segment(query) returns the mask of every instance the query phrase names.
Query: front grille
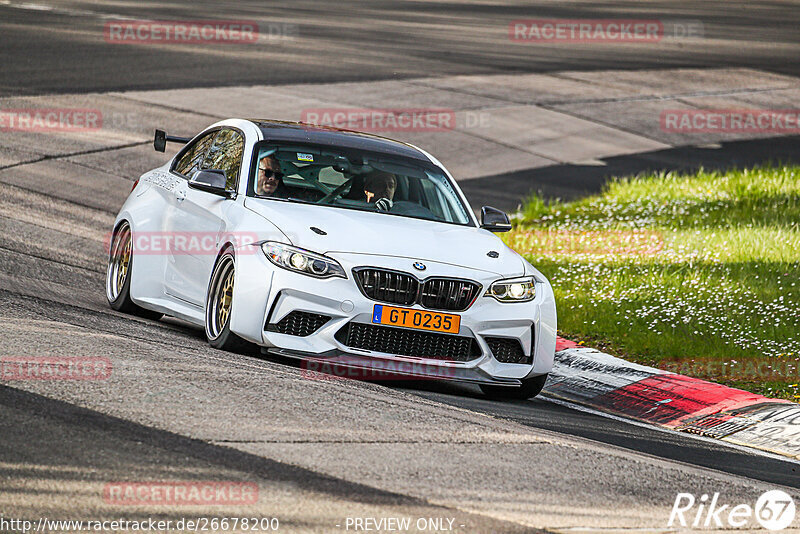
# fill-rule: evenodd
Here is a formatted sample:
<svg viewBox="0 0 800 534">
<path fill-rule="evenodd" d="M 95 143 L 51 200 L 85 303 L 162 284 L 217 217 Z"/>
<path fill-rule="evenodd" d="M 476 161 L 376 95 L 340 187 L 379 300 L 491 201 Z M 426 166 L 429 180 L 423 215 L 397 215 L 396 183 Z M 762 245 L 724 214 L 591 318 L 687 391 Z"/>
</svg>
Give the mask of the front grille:
<svg viewBox="0 0 800 534">
<path fill-rule="evenodd" d="M 468 337 L 419 331 L 367 324 L 357 323 L 349 323 L 339 330 L 335 336 L 337 340 L 346 346 L 397 355 L 443 360 L 461 361 L 463 362 L 473 360 L 481 355 L 480 347 L 473 338 Z"/>
<path fill-rule="evenodd" d="M 328 316 L 300 311 L 293 311 L 287 315 L 277 323 L 267 325 L 267 330 L 295 336 L 304 337 L 308 336 L 315 332 L 327 322 L 331 318 Z"/>
<path fill-rule="evenodd" d="M 480 290 L 480 286 L 476 283 L 464 280 L 439 278 L 432 278 L 424 282 L 420 300 L 420 304 L 424 307 L 432 309 L 437 309 L 453 311 L 462 311 L 467 309 L 472 303 Z"/>
<path fill-rule="evenodd" d="M 354 270 L 355 277 L 362 292 L 370 299 L 391 304 L 410 305 L 417 303 L 428 309 L 435 309 L 449 311 L 463 311 L 468 309 L 480 292 L 481 286 L 474 282 L 467 280 L 444 278 L 431 278 L 421 282 L 411 274 L 375 268 L 360 268 Z"/>
<path fill-rule="evenodd" d="M 361 289 L 368 298 L 383 302 L 405 305 L 412 305 L 416 300 L 419 287 L 419 283 L 416 278 L 407 274 L 391 271 L 376 269 L 363 269 L 356 271 L 356 278 Z"/>
<path fill-rule="evenodd" d="M 486 337 L 485 339 L 496 360 L 503 363 L 515 363 L 524 364 L 532 362 L 530 356 L 526 356 L 518 339 L 498 337 Z"/>
</svg>

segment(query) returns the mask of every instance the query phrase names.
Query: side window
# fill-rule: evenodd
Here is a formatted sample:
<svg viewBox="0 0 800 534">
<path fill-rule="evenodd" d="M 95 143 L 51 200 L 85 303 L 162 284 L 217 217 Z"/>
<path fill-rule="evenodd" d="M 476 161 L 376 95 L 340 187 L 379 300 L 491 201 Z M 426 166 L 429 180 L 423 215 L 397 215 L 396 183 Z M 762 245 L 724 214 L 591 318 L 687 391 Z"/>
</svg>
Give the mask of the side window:
<svg viewBox="0 0 800 534">
<path fill-rule="evenodd" d="M 207 134 L 198 139 L 194 145 L 190 146 L 182 156 L 174 167 L 174 171 L 182 175 L 188 179 L 197 170 L 201 168 L 201 164 L 208 148 L 211 144 L 217 132 L 215 131 Z"/>
<path fill-rule="evenodd" d="M 216 169 L 225 171 L 227 179 L 227 187 L 233 190 L 236 186 L 237 180 L 241 166 L 244 147 L 244 141 L 242 135 L 233 129 L 225 128 L 220 130 L 210 148 L 202 165 L 202 169 Z"/>
</svg>

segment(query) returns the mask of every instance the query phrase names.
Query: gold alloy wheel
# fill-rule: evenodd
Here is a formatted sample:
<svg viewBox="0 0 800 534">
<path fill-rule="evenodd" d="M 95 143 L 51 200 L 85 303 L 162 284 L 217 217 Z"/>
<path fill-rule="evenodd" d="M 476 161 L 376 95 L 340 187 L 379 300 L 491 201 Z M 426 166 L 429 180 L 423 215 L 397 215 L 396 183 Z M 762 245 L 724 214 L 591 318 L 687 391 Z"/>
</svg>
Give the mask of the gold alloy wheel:
<svg viewBox="0 0 800 534">
<path fill-rule="evenodd" d="M 214 271 L 206 311 L 206 328 L 209 339 L 216 339 L 222 334 L 228 323 L 232 309 L 234 278 L 235 270 L 233 257 L 229 255 L 223 255 Z"/>
<path fill-rule="evenodd" d="M 221 295 L 219 301 L 217 312 L 218 324 L 224 328 L 224 326 L 227 322 L 230 312 L 232 300 L 233 284 L 233 270 L 229 270 L 220 291 Z"/>
<path fill-rule="evenodd" d="M 110 249 L 109 256 L 107 274 L 107 296 L 110 301 L 115 301 L 119 298 L 127 278 L 130 268 L 132 253 L 132 242 L 131 233 L 129 225 L 125 223 L 116 232 Z"/>
</svg>

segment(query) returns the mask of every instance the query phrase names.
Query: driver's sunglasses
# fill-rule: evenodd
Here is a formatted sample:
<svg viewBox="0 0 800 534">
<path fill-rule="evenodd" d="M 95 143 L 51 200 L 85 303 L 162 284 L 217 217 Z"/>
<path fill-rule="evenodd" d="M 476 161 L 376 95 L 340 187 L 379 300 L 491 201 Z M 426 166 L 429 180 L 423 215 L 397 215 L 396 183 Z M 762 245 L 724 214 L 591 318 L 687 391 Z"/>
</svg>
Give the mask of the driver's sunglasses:
<svg viewBox="0 0 800 534">
<path fill-rule="evenodd" d="M 259 167 L 259 171 L 263 173 L 266 179 L 270 179 L 274 177 L 276 179 L 280 179 L 285 175 L 281 172 L 272 170 L 273 169 L 267 168 Z"/>
</svg>

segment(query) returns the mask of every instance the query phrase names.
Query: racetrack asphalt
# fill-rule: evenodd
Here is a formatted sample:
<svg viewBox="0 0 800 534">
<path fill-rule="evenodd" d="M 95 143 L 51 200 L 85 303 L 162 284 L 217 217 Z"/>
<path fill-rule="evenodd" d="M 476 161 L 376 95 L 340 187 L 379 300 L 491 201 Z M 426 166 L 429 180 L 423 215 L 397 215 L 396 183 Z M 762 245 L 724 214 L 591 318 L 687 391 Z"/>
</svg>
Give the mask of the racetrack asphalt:
<svg viewBox="0 0 800 534">
<path fill-rule="evenodd" d="M 98 505 L 92 511 L 101 516 L 114 510 L 102 505 L 99 481 L 116 478 L 121 471 L 103 471 L 93 479 L 81 474 L 64 488 L 47 473 L 69 459 L 90 454 L 80 439 L 105 417 L 190 438 L 183 468 L 200 469 L 192 449 L 199 442 L 219 448 L 224 458 L 230 449 L 340 480 L 343 493 L 353 484 L 419 500 L 426 506 L 442 506 L 465 521 L 465 532 L 506 530 L 460 514 L 469 513 L 522 525 L 556 530 L 577 527 L 664 528 L 673 501 L 678 492 L 702 492 L 720 488 L 729 499 L 748 503 L 769 487 L 798 487 L 797 463 L 772 458 L 684 435 L 643 428 L 539 400 L 504 403 L 487 401 L 471 386 L 412 382 L 386 385 L 336 380 L 311 380 L 290 363 L 220 352 L 207 347 L 202 330 L 168 319 L 157 322 L 133 318 L 109 310 L 104 297 L 104 243 L 114 215 L 130 188 L 130 177 L 113 172 L 151 158 L 151 147 L 141 146 L 74 157 L 49 159 L 4 169 L 0 182 L 0 300 L 5 329 L 0 356 L 46 355 L 108 357 L 114 365 L 110 379 L 99 381 L 6 381 L 0 393 L 18 413 L 6 423 L 4 447 L 12 453 L 2 469 L 15 480 L 12 492 L 2 492 L 7 517 L 36 510 L 75 519 L 70 503 L 79 496 Z M 93 417 L 72 417 L 59 446 L 47 448 L 33 470 L 14 458 L 25 458 L 29 440 L 50 439 L 51 434 L 17 421 L 36 421 L 54 402 L 78 406 Z M 304 510 L 281 515 L 279 505 L 258 510 L 292 521 L 309 521 L 321 530 L 335 531 L 335 514 L 362 513 L 345 497 L 329 512 L 316 511 L 316 496 Z M 91 455 L 113 456 L 116 451 L 103 448 L 127 439 L 121 425 L 102 426 L 110 433 L 97 442 Z M 165 473 L 146 463 L 126 479 L 164 479 Z M 25 498 L 45 485 L 51 500 L 30 506 Z M 259 478 L 263 495 L 272 492 L 268 476 Z M 188 475 L 177 469 L 170 476 L 182 479 Z M 609 500 L 618 504 L 611 514 L 606 506 Z M 17 401 L 20 390 L 26 392 L 25 402 Z M 363 513 L 387 514 L 386 508 Z"/>
<path fill-rule="evenodd" d="M 377 80 L 468 74 L 684 68 L 751 68 L 793 75 L 800 75 L 800 45 L 796 29 L 800 24 L 800 10 L 795 2 L 689 1 L 548 2 L 543 0 L 501 3 L 379 0 L 367 4 L 353 0 L 329 3 L 306 0 L 265 6 L 261 1 L 123 2 L 104 4 L 82 1 L 41 1 L 5 0 L 0 3 L 0 63 L 3 67 L 0 96 L 53 93 Z M 514 43 L 509 40 L 509 23 L 519 19 L 654 19 L 671 28 L 674 22 L 698 23 L 699 34 L 686 39 L 668 35 L 656 43 L 575 44 L 571 43 L 540 44 Z M 106 45 L 103 32 L 106 22 L 118 20 L 242 20 L 258 22 L 266 38 L 252 44 L 230 44 L 214 47 L 179 44 Z M 286 24 L 291 31 L 278 32 Z"/>
<path fill-rule="evenodd" d="M 339 531 L 347 516 L 453 517 L 462 532 L 550 531 L 664 529 L 677 493 L 722 492 L 726 503 L 751 503 L 768 488 L 800 488 L 799 464 L 704 440 L 609 419 L 539 399 L 503 403 L 485 400 L 473 386 L 408 381 L 389 385 L 337 380 L 310 380 L 291 363 L 210 350 L 201 331 L 169 318 L 155 323 L 110 311 L 104 297 L 104 239 L 134 177 L 161 161 L 139 134 L 105 133 L 104 145 L 55 135 L 4 139 L 0 175 L 0 313 L 4 326 L 0 356 L 60 355 L 109 357 L 114 366 L 109 380 L 72 382 L 4 381 L 0 387 L 1 509 L 5 517 L 84 519 L 132 514 L 140 516 L 257 515 L 278 517 L 289 531 Z M 4 96 L 21 95 L 407 78 L 442 75 L 681 67 L 752 68 L 787 75 L 798 75 L 797 10 L 795 4 L 727 4 L 721 16 L 715 3 L 693 4 L 690 18 L 702 19 L 714 42 L 659 50 L 550 47 L 545 54 L 509 48 L 490 35 L 504 35 L 510 18 L 638 16 L 684 17 L 690 3 L 608 5 L 587 3 L 522 8 L 440 3 L 358 5 L 359 16 L 345 16 L 345 4 L 292 4 L 265 15 L 248 3 L 229 3 L 226 16 L 299 24 L 299 38 L 253 54 L 245 48 L 218 51 L 192 47 L 112 48 L 96 38 L 104 15 L 178 19 L 218 18 L 220 3 L 99 7 L 80 2 L 48 3 L 50 12 L 1 3 L 0 57 L 8 74 L 1 83 Z M 256 507 L 166 509 L 158 506 L 123 508 L 103 503 L 103 485 L 118 480 L 236 480 L 257 482 L 261 495 Z M 790 138 L 730 140 L 770 155 L 769 147 L 782 144 L 787 154 L 797 148 Z M 181 127 L 189 130 L 214 121 L 215 117 L 191 115 Z M 181 113 L 165 105 L 157 119 L 173 126 Z M 140 109 L 114 95 L 122 114 Z"/>
</svg>

